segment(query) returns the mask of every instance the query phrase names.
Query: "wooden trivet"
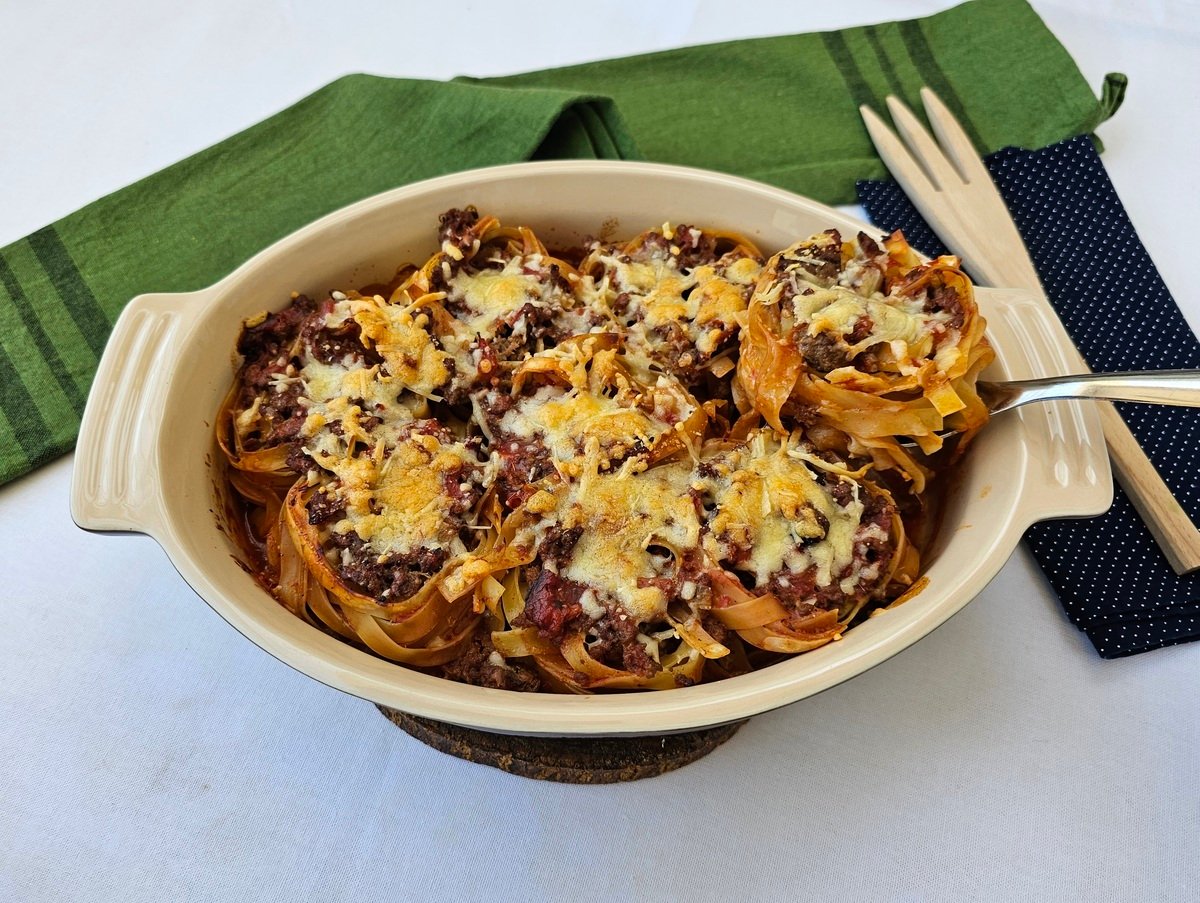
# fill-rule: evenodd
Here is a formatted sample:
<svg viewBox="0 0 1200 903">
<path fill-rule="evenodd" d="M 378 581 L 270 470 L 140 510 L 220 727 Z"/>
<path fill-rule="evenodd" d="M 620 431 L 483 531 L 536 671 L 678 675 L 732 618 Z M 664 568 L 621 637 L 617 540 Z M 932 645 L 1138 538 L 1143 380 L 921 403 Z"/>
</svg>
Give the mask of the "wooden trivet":
<svg viewBox="0 0 1200 903">
<path fill-rule="evenodd" d="M 495 767 L 510 773 L 534 779 L 579 784 L 601 784 L 631 781 L 663 774 L 688 764 L 704 756 L 733 736 L 745 721 L 691 732 L 655 736 L 579 738 L 535 737 L 498 734 L 437 722 L 378 705 L 385 716 L 408 734 L 437 750 L 474 763 Z"/>
</svg>

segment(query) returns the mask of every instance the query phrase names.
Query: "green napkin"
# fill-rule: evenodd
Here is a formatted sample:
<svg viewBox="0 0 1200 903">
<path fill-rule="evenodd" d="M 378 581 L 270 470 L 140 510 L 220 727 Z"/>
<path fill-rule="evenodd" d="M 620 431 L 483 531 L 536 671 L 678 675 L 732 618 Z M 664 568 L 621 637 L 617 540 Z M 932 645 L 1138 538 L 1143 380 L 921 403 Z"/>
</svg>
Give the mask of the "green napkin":
<svg viewBox="0 0 1200 903">
<path fill-rule="evenodd" d="M 140 292 L 196 290 L 216 280 L 266 245 L 329 211 L 398 185 L 453 171 L 522 160 L 569 157 L 655 160 L 716 169 L 763 180 L 833 204 L 853 201 L 855 180 L 885 175 L 857 115 L 860 102 L 880 107 L 889 92 L 916 104 L 918 88 L 929 84 L 945 99 L 983 150 L 1012 145 L 1036 147 L 1091 130 L 1114 112 L 1121 100 L 1124 78 L 1110 75 L 1102 99 L 1095 98 L 1073 61 L 1024 0 L 977 0 L 924 19 L 823 33 L 739 41 L 493 79 L 461 79 L 448 83 L 354 75 L 339 79 L 273 117 L 0 250 L 0 481 L 9 481 L 72 448 L 88 389 L 111 326 L 125 303 Z M 804 26 L 801 11 L 781 28 Z"/>
</svg>

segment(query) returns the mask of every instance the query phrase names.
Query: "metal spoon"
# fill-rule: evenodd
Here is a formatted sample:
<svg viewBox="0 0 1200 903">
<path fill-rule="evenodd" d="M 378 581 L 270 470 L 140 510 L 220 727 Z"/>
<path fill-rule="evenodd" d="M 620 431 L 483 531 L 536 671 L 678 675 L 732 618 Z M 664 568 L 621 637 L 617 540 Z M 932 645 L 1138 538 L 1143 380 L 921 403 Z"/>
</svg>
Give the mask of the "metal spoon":
<svg viewBox="0 0 1200 903">
<path fill-rule="evenodd" d="M 1088 399 L 1196 407 L 1200 407 L 1200 370 L 1161 370 L 1114 373 L 1089 373 L 1014 381 L 978 381 L 976 390 L 990 414 L 994 415 L 1033 402 L 1070 399 Z M 901 446 L 917 447 L 912 439 L 899 439 Z M 955 434 L 953 429 L 937 433 L 945 439 Z"/>
<path fill-rule="evenodd" d="M 977 382 L 977 391 L 990 413 L 995 414 L 1033 402 L 1062 399 L 1096 399 L 1180 406 L 1200 407 L 1200 370 L 1161 370 L 1117 373 L 1091 373 L 1007 382 Z"/>
</svg>

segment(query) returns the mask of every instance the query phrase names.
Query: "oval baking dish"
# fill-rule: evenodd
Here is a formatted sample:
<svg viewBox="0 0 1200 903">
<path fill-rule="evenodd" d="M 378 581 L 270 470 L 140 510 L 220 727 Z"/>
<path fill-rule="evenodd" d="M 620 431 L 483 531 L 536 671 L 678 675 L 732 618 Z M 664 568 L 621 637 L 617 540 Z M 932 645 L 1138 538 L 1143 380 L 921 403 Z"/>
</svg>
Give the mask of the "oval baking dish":
<svg viewBox="0 0 1200 903">
<path fill-rule="evenodd" d="M 665 222 L 690 223 L 744 233 L 768 253 L 823 229 L 877 232 L 847 215 L 775 188 L 721 174 L 654 164 L 575 161 L 520 164 L 451 175 L 388 192 L 342 209 L 279 241 L 209 289 L 189 294 L 142 295 L 130 302 L 117 323 L 92 387 L 78 442 L 71 501 L 73 518 L 84 529 L 143 532 L 156 539 L 189 585 L 228 622 L 261 648 L 315 679 L 373 702 L 421 716 L 492 731 L 552 735 L 607 735 L 663 733 L 727 723 L 804 698 L 860 673 L 915 642 L 968 603 L 1003 565 L 1028 525 L 1042 518 L 1100 514 L 1111 503 L 1112 483 L 1096 413 L 1071 402 L 1040 406 L 1001 419 L 985 428 L 954 483 L 936 546 L 924 552 L 924 587 L 915 597 L 852 628 L 837 642 L 741 677 L 663 692 L 576 696 L 519 693 L 475 687 L 412 671 L 327 635 L 292 615 L 257 584 L 236 559 L 240 552 L 221 526 L 212 425 L 232 377 L 230 354 L 244 319 L 265 309 L 280 309 L 293 291 L 314 295 L 388 279 L 400 263 L 423 259 L 434 250 L 433 227 L 442 211 L 471 204 L 508 222 L 527 224 L 552 244 L 566 248 L 600 228 L 626 236 Z M 1020 291 L 979 289 L 976 295 L 998 357 L 988 376 L 1023 378 L 1075 371 L 1081 364 L 1065 332 L 1044 303 Z"/>
</svg>

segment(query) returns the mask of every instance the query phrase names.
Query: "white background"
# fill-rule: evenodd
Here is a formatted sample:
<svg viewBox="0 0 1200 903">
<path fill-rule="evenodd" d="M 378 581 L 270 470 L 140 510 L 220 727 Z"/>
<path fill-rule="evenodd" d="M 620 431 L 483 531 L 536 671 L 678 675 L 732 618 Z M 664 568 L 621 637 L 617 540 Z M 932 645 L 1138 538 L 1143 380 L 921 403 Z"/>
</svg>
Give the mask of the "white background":
<svg viewBox="0 0 1200 903">
<path fill-rule="evenodd" d="M 891 662 L 817 697 L 757 718 L 711 756 L 670 775 L 622 786 L 578 787 L 533 782 L 449 758 L 406 737 L 365 704 L 297 674 L 245 641 L 193 595 L 150 539 L 87 535 L 73 526 L 67 512 L 69 457 L 0 491 L 0 900 L 285 900 L 638 898 L 643 899 L 1195 899 L 1200 885 L 1200 643 L 1104 662 L 1065 617 L 1023 550 L 963 613 Z M 850 4 L 711 2 L 568 4 L 362 3 L 338 11 L 319 3 L 22 3 L 0 0 L 0 246 L 257 121 L 347 71 L 434 78 L 505 73 L 738 37 L 808 31 L 929 14 L 949 3 L 865 0 Z M 1102 129 L 1106 165 L 1139 231 L 1194 328 L 1200 327 L 1193 230 L 1200 173 L 1200 6 L 1191 1 L 1034 3 L 1097 90 L 1105 71 L 1125 71 L 1132 80 L 1125 107 Z"/>
</svg>

